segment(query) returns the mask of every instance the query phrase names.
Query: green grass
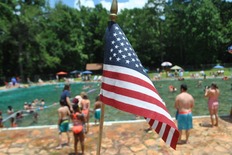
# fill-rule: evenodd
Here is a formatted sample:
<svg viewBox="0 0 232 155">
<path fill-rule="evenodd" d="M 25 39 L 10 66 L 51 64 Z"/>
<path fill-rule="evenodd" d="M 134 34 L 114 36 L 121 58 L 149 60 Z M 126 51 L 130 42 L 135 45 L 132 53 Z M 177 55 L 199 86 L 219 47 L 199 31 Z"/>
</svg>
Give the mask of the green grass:
<svg viewBox="0 0 232 155">
<path fill-rule="evenodd" d="M 213 72 L 214 73 L 216 74 L 218 70 L 224 70 L 224 74 L 223 76 L 231 77 L 232 75 L 232 68 L 225 68 L 223 69 L 214 69 L 206 70 L 204 71 L 206 75 L 206 77 L 212 77 Z M 191 76 L 192 74 L 196 74 L 194 75 L 199 74 L 200 76 L 200 71 L 202 70 L 197 70 L 199 71 L 184 71 L 183 77 L 186 78 L 192 77 Z M 166 72 L 164 71 L 162 71 L 161 76 L 161 78 L 166 78 Z M 154 77 L 154 73 L 152 72 L 147 74 L 150 75 L 148 76 L 152 79 Z M 173 73 L 174 73 L 174 71 L 170 71 Z"/>
</svg>

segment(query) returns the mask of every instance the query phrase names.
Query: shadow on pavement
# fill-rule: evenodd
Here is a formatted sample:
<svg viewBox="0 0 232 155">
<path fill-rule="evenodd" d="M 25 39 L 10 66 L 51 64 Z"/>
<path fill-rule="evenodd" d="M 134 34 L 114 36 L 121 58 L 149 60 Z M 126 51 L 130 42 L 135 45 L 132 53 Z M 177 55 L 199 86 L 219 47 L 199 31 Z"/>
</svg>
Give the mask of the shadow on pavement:
<svg viewBox="0 0 232 155">
<path fill-rule="evenodd" d="M 209 123 L 203 122 L 204 123 L 199 123 L 199 126 L 204 127 L 211 127 L 213 126 Z"/>
<path fill-rule="evenodd" d="M 229 123 L 232 123 L 232 116 L 228 115 L 229 116 L 220 116 L 221 119 Z"/>
<path fill-rule="evenodd" d="M 70 153 L 67 155 L 77 155 L 74 153 Z M 78 155 L 82 155 L 82 153 L 78 153 Z"/>
</svg>

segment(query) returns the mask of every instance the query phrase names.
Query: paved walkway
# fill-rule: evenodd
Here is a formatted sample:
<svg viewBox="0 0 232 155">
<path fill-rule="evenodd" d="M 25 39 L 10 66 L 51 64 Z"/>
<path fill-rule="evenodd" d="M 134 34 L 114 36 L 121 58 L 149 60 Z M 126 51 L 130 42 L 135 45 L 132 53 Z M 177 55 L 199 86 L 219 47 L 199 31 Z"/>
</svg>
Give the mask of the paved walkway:
<svg viewBox="0 0 232 155">
<path fill-rule="evenodd" d="M 101 151 L 101 155 L 170 155 L 232 155 L 232 117 L 226 116 L 228 117 L 221 117 L 220 120 L 219 127 L 209 127 L 208 124 L 210 121 L 209 117 L 198 118 L 194 118 L 194 129 L 192 129 L 189 140 L 189 144 L 176 145 L 178 149 L 174 150 L 166 145 L 158 136 L 155 132 L 147 133 L 143 131 L 148 127 L 147 122 L 123 123 L 117 123 L 110 125 L 105 125 L 103 135 Z M 45 127 L 41 128 L 19 129 L 14 130 L 10 129 L 0 129 L 0 155 L 73 155 L 74 150 L 73 145 L 69 146 L 65 146 L 60 150 L 55 149 L 58 143 L 58 133 L 56 127 Z M 85 145 L 86 155 L 96 155 L 98 136 L 99 126 L 90 126 L 90 131 L 87 135 Z M 71 140 L 73 144 L 73 137 Z M 72 136 L 71 132 L 69 136 Z"/>
</svg>

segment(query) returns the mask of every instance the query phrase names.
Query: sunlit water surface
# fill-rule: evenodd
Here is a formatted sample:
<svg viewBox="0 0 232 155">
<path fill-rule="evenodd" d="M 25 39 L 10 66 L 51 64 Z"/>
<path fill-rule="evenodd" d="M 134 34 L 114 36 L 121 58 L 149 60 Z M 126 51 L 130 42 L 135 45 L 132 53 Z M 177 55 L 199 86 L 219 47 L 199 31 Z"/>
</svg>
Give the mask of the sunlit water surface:
<svg viewBox="0 0 232 155">
<path fill-rule="evenodd" d="M 24 113 L 25 115 L 22 120 L 17 122 L 18 126 L 51 125 L 57 124 L 58 117 L 57 110 L 59 107 L 59 103 L 58 103 L 64 84 L 60 83 L 61 84 L 53 84 L 32 86 L 27 88 L 19 88 L 4 90 L 0 90 L 0 109 L 3 113 L 3 118 L 6 119 L 9 117 L 6 113 L 8 105 L 11 105 L 15 111 L 23 110 L 23 106 L 25 102 L 31 103 L 35 99 L 45 99 L 45 105 L 43 110 L 39 110 L 39 108 L 36 108 L 37 113 L 39 114 L 38 120 L 36 123 L 33 118 L 33 114 Z M 198 87 L 196 85 L 199 80 L 188 80 L 182 81 L 172 80 L 158 81 L 154 83 L 161 97 L 166 104 L 168 110 L 172 117 L 176 116 L 175 115 L 174 101 L 176 96 L 179 92 L 179 88 L 180 84 L 185 83 L 188 85 L 188 92 L 192 94 L 195 100 L 195 106 L 193 110 L 193 116 L 208 115 L 207 100 L 204 96 L 204 86 L 208 85 L 216 81 L 221 91 L 220 104 L 219 115 L 228 115 L 232 104 L 232 99 L 231 80 L 225 81 L 218 79 L 209 79 L 207 80 L 202 80 L 202 86 Z M 71 97 L 74 97 L 79 94 L 83 91 L 87 92 L 89 97 L 91 101 L 91 109 L 92 109 L 96 97 L 100 91 L 100 83 L 92 82 L 85 83 L 79 82 L 81 83 L 71 83 Z M 135 115 L 120 111 L 112 107 L 105 105 L 105 116 L 104 121 L 136 120 Z M 172 84 L 177 88 L 177 92 L 172 93 L 168 91 L 168 86 Z M 92 112 L 90 115 L 90 121 L 94 122 L 94 117 Z M 9 126 L 9 119 L 4 122 L 4 126 Z"/>
</svg>

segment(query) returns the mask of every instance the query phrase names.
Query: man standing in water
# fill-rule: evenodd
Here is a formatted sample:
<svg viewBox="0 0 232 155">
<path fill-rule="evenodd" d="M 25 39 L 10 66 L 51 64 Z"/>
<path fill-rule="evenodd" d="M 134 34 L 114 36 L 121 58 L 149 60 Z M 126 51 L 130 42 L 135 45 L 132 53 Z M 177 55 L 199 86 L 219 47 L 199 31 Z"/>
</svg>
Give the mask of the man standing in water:
<svg viewBox="0 0 232 155">
<path fill-rule="evenodd" d="M 62 147 L 62 133 L 65 132 L 66 132 L 67 138 L 67 145 L 69 145 L 70 139 L 69 132 L 68 134 L 69 130 L 69 122 L 71 113 L 70 113 L 69 109 L 66 105 L 66 103 L 62 100 L 60 100 L 60 106 L 61 106 L 58 110 L 58 114 L 59 118 L 58 121 L 59 137 L 59 146 L 55 149 L 61 149 Z"/>
<path fill-rule="evenodd" d="M 182 130 L 186 130 L 186 139 L 185 143 L 188 143 L 189 135 L 189 130 L 193 128 L 192 119 L 192 109 L 194 106 L 194 100 L 192 96 L 188 93 L 187 92 L 187 85 L 183 84 L 180 87 L 180 91 L 182 92 L 178 95 L 177 96 L 175 100 L 175 108 L 177 109 L 178 113 L 177 117 L 178 129 L 180 133 L 180 134 L 179 138 L 178 143 L 182 143 L 181 138 L 182 134 Z"/>
</svg>

